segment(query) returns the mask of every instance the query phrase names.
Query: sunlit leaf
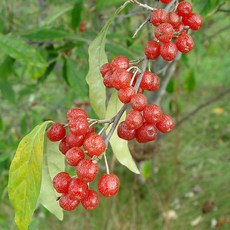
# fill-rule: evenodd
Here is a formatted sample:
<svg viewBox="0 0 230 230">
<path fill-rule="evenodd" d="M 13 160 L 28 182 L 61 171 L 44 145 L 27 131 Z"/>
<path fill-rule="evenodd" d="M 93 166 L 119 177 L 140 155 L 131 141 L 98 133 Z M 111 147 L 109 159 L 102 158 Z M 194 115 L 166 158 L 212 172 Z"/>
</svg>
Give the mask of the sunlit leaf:
<svg viewBox="0 0 230 230">
<path fill-rule="evenodd" d="M 58 148 L 58 142 L 50 142 L 50 141 L 46 139 L 44 147 L 43 161 L 42 172 L 42 182 L 39 200 L 44 207 L 56 216 L 59 220 L 63 220 L 63 209 L 59 207 L 59 202 L 56 200 L 58 196 L 61 196 L 55 190 L 52 183 L 54 176 L 65 169 L 65 158 L 63 154 L 61 154 Z"/>
<path fill-rule="evenodd" d="M 12 161 L 9 172 L 9 176 L 8 189 L 9 198 L 15 210 L 15 221 L 17 225 L 20 230 L 28 229 L 28 226 L 30 222 L 34 211 L 36 207 L 37 200 L 39 196 L 41 186 L 42 172 L 43 151 L 44 143 L 44 136 L 46 128 L 50 121 L 45 121 L 37 126 L 26 136 L 21 140 L 19 144 L 15 155 Z"/>
<path fill-rule="evenodd" d="M 93 108 L 100 119 L 105 117 L 106 109 L 105 103 L 106 99 L 106 94 L 105 89 L 102 78 L 100 74 L 100 69 L 101 65 L 107 62 L 108 62 L 107 57 L 105 52 L 105 48 L 106 36 L 109 28 L 111 24 L 114 20 L 116 16 L 117 15 L 123 10 L 128 3 L 126 1 L 121 7 L 117 9 L 107 21 L 106 23 L 100 32 L 94 40 L 90 45 L 88 50 L 89 56 L 89 71 L 86 77 L 86 80 L 89 86 L 89 91 L 90 103 Z"/>
<path fill-rule="evenodd" d="M 119 162 L 135 173 L 139 174 L 140 173 L 132 157 L 128 147 L 128 142 L 118 137 L 117 132 L 117 130 L 116 129 L 110 140 L 110 143 L 114 154 Z M 117 91 L 114 91 L 109 101 L 106 114 L 106 117 L 109 118 L 113 117 L 121 108 L 123 104 L 119 101 L 117 93 Z M 121 121 L 124 120 L 124 119 L 125 114 L 121 119 Z"/>
</svg>

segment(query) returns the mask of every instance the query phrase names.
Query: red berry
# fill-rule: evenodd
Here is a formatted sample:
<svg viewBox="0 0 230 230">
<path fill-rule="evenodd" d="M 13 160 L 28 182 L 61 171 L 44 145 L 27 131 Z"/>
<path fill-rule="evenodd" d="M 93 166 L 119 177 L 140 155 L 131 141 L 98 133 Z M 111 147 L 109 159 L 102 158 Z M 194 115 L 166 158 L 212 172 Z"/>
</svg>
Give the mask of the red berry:
<svg viewBox="0 0 230 230">
<path fill-rule="evenodd" d="M 131 140 L 135 138 L 135 131 L 134 129 L 132 130 L 128 128 L 126 123 L 123 121 L 118 125 L 117 132 L 117 133 L 119 137 L 125 140 Z"/>
<path fill-rule="evenodd" d="M 86 21 L 81 21 L 79 27 L 79 32 L 84 32 L 86 29 Z"/>
<path fill-rule="evenodd" d="M 113 83 L 112 85 L 113 77 L 113 73 L 114 72 L 110 71 L 106 73 L 103 79 L 103 84 L 104 84 L 106 88 L 113 88 Z"/>
<path fill-rule="evenodd" d="M 193 13 L 195 14 L 193 14 L 184 20 L 185 25 L 189 26 L 192 30 L 197 30 L 201 28 L 199 27 L 201 27 L 203 23 L 202 18 L 199 14 Z"/>
<path fill-rule="evenodd" d="M 77 171 L 76 172 L 79 178 L 87 182 L 90 182 L 94 180 L 98 173 L 99 168 L 97 163 L 93 163 L 93 161 L 89 159 L 84 159 L 80 161 L 77 167 Z"/>
<path fill-rule="evenodd" d="M 143 111 L 143 116 L 146 122 L 151 124 L 155 124 L 161 120 L 162 116 L 162 111 L 160 107 L 158 105 L 154 104 L 149 104 L 151 105 L 147 105 L 145 109 Z"/>
<path fill-rule="evenodd" d="M 151 91 L 155 91 L 159 89 L 160 85 L 160 79 L 157 75 L 152 73 L 153 72 L 147 71 L 145 71 L 140 84 L 140 87 L 145 90 Z"/>
<path fill-rule="evenodd" d="M 169 42 L 167 43 L 163 43 L 161 46 L 160 53 L 163 59 L 167 61 L 171 61 L 174 60 L 177 54 L 178 50 L 176 46 L 173 42 Z"/>
<path fill-rule="evenodd" d="M 70 120 L 74 120 L 76 119 L 80 116 L 82 116 L 86 118 L 88 117 L 88 116 L 85 110 L 81 108 L 72 108 L 68 110 L 66 114 L 66 118 L 68 122 Z"/>
<path fill-rule="evenodd" d="M 82 200 L 81 203 L 83 207 L 87 210 L 92 210 L 94 209 L 99 205 L 100 201 L 99 197 L 96 191 L 92 190 L 89 190 L 88 193 L 87 197 Z"/>
<path fill-rule="evenodd" d="M 135 110 L 141 111 L 146 107 L 147 103 L 147 99 L 145 95 L 140 93 L 136 93 L 138 94 L 134 94 L 131 99 L 130 102 L 131 107 Z"/>
<path fill-rule="evenodd" d="M 57 123 L 53 123 L 55 124 L 52 124 L 50 128 L 47 130 L 46 134 L 49 140 L 53 142 L 59 141 L 65 137 L 66 133 L 66 131 L 63 125 L 64 124 Z"/>
<path fill-rule="evenodd" d="M 153 60 L 157 59 L 160 53 L 160 44 L 157 42 L 153 40 L 152 40 L 148 42 L 145 48 L 145 54 L 147 58 Z"/>
<path fill-rule="evenodd" d="M 119 178 L 114 174 L 102 174 L 98 182 L 98 189 L 99 191 L 103 196 L 108 197 L 114 196 L 118 193 L 120 184 Z"/>
<path fill-rule="evenodd" d="M 136 92 L 134 87 L 133 86 L 129 86 L 125 88 L 119 90 L 118 95 L 119 100 L 123 103 L 126 104 L 130 102 L 131 98 Z"/>
<path fill-rule="evenodd" d="M 59 200 L 59 204 L 61 208 L 68 211 L 73 211 L 71 210 L 77 209 L 75 208 L 79 205 L 80 201 L 76 199 L 70 199 L 72 198 L 68 195 L 70 194 L 63 194 L 60 198 Z"/>
<path fill-rule="evenodd" d="M 68 121 L 68 126 L 70 131 L 75 134 L 79 136 L 82 135 L 86 134 L 89 128 L 89 124 L 86 117 L 82 116 L 77 117 L 79 118 L 73 119 Z"/>
<path fill-rule="evenodd" d="M 176 41 L 176 45 L 179 51 L 183 53 L 186 53 L 192 50 L 194 46 L 194 42 L 191 36 L 185 33 L 183 33 L 179 35 Z"/>
<path fill-rule="evenodd" d="M 105 142 L 100 135 L 96 134 L 95 134 L 86 139 L 85 140 L 83 144 L 84 147 L 87 152 L 86 152 L 89 157 L 93 157 L 94 155 L 99 156 L 104 153 L 104 152 L 106 149 L 106 144 Z"/>
<path fill-rule="evenodd" d="M 81 200 L 87 196 L 88 194 L 88 186 L 86 182 L 81 179 L 77 178 L 72 178 L 70 183 L 69 185 L 68 194 L 70 195 L 71 199 L 76 199 Z"/>
<path fill-rule="evenodd" d="M 192 12 L 192 6 L 189 2 L 183 1 L 179 3 L 177 7 L 177 11 L 178 15 L 183 16 L 181 17 L 186 17 L 190 15 Z"/>
<path fill-rule="evenodd" d="M 125 119 L 125 123 L 126 123 L 128 129 L 137 129 L 141 127 L 143 123 L 143 118 L 142 114 L 138 111 L 134 110 L 131 110 L 127 115 Z"/>
<path fill-rule="evenodd" d="M 118 68 L 125 69 L 125 70 L 129 68 L 130 67 L 129 63 L 129 59 L 127 57 L 123 56 L 118 56 L 114 58 L 111 63 L 112 67 L 116 69 Z"/>
<path fill-rule="evenodd" d="M 80 161 L 84 159 L 84 151 L 78 147 L 74 147 L 70 149 L 66 152 L 66 160 L 68 164 L 72 166 L 76 166 L 78 165 Z"/>
<path fill-rule="evenodd" d="M 171 2 L 173 0 L 160 0 L 162 3 L 167 4 Z"/>
<path fill-rule="evenodd" d="M 59 144 L 59 148 L 60 152 L 64 154 L 65 155 L 67 151 L 71 148 L 67 142 L 66 137 L 64 137 Z"/>
<path fill-rule="evenodd" d="M 130 80 L 131 82 L 132 76 L 133 74 L 123 69 L 116 69 L 113 74 L 112 83 L 113 87 L 117 89 L 117 90 L 125 88 L 129 86 L 130 84 Z"/>
<path fill-rule="evenodd" d="M 71 181 L 71 178 L 68 173 L 64 172 L 61 172 L 59 173 L 54 177 L 52 183 L 53 181 L 53 185 L 55 189 L 58 193 L 66 193 L 68 192 L 68 188 Z"/>
<path fill-rule="evenodd" d="M 174 33 L 174 30 L 172 25 L 168 23 L 163 23 L 158 26 L 157 27 L 155 31 L 155 36 L 159 41 L 163 42 L 167 42 L 171 41 L 172 38 Z"/>
<path fill-rule="evenodd" d="M 167 12 L 165 10 L 161 9 L 157 9 L 153 11 L 151 17 L 151 19 L 150 20 L 153 25 L 156 26 L 160 25 L 162 23 L 166 22 L 167 14 Z"/>
<path fill-rule="evenodd" d="M 100 71 L 103 78 L 106 74 L 107 73 L 112 70 L 112 67 L 110 63 L 106 63 L 102 65 L 100 69 Z"/>
<path fill-rule="evenodd" d="M 179 32 L 183 30 L 184 31 L 187 33 L 187 30 L 184 30 L 185 25 L 184 24 L 183 22 L 180 22 L 178 26 L 174 27 L 175 32 Z"/>
<path fill-rule="evenodd" d="M 78 135 L 71 132 L 70 131 L 66 137 L 66 141 L 68 145 L 72 148 L 73 147 L 79 147 L 83 145 L 83 140 L 84 142 L 85 135 Z"/>
<path fill-rule="evenodd" d="M 136 138 L 139 143 L 144 143 L 155 140 L 157 136 L 157 130 L 153 124 L 144 123 L 140 128 L 136 130 Z"/>
<path fill-rule="evenodd" d="M 157 129 L 161 132 L 163 133 L 167 133 L 171 131 L 172 131 L 172 130 L 174 127 L 174 121 L 172 117 L 166 114 L 163 114 L 162 117 L 162 119 L 157 123 L 156 124 Z"/>
<path fill-rule="evenodd" d="M 175 12 L 169 12 L 167 15 L 167 20 L 166 22 L 172 25 L 175 30 L 175 27 L 179 26 L 180 22 L 180 16 Z"/>
</svg>

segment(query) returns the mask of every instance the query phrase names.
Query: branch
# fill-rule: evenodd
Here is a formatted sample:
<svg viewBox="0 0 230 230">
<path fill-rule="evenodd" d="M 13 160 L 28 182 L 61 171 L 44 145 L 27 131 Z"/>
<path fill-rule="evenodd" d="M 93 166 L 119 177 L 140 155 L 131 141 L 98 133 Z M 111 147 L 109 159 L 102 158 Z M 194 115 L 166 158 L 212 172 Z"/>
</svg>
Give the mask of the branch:
<svg viewBox="0 0 230 230">
<path fill-rule="evenodd" d="M 184 122 L 189 119 L 198 112 L 205 107 L 206 107 L 215 102 L 219 100 L 223 97 L 230 93 L 230 87 L 226 89 L 215 96 L 211 98 L 205 102 L 201 104 L 196 108 L 186 115 L 180 120 L 176 123 L 175 128 L 176 128 L 182 124 Z"/>
</svg>

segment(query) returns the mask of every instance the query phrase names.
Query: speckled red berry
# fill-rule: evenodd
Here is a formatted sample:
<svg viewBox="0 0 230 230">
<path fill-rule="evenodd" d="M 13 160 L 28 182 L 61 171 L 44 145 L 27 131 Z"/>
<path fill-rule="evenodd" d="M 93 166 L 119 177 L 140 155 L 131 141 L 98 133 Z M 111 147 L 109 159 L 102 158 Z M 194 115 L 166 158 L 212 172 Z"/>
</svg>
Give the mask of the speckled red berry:
<svg viewBox="0 0 230 230">
<path fill-rule="evenodd" d="M 141 111 L 146 107 L 147 103 L 147 99 L 145 95 L 140 93 L 136 93 L 138 94 L 134 94 L 131 99 L 130 102 L 131 107 L 135 110 Z"/>
<path fill-rule="evenodd" d="M 81 201 L 82 206 L 87 210 L 92 210 L 96 208 L 98 205 L 99 207 L 100 199 L 96 191 L 92 190 L 89 190 L 88 193 L 87 197 L 86 197 L 83 199 Z"/>
<path fill-rule="evenodd" d="M 123 56 L 118 56 L 114 58 L 111 63 L 111 66 L 116 69 L 119 68 L 124 69 L 128 69 L 130 67 L 129 63 L 129 59 L 127 57 Z"/>
<path fill-rule="evenodd" d="M 143 116 L 146 122 L 151 124 L 155 124 L 161 120 L 162 116 L 162 111 L 160 107 L 158 105 L 154 104 L 149 104 L 151 105 L 147 105 L 145 109 L 143 111 Z"/>
<path fill-rule="evenodd" d="M 67 211 L 71 211 L 75 209 L 76 209 L 80 202 L 79 200 L 75 199 L 71 199 L 70 195 L 68 194 L 63 194 L 59 199 L 59 204 L 61 208 Z"/>
<path fill-rule="evenodd" d="M 162 117 L 162 119 L 157 123 L 156 124 L 157 129 L 161 132 L 164 133 L 169 133 L 174 127 L 174 121 L 172 117 L 166 114 L 163 114 Z"/>
<path fill-rule="evenodd" d="M 183 1 L 179 3 L 176 10 L 177 10 L 178 15 L 182 16 L 183 17 L 188 17 L 192 12 L 192 8 L 193 10 L 191 3 L 184 1 Z"/>
<path fill-rule="evenodd" d="M 171 61 L 175 59 L 178 51 L 177 47 L 173 42 L 169 42 L 167 43 L 163 43 L 161 46 L 160 53 L 163 59 L 167 61 Z"/>
<path fill-rule="evenodd" d="M 151 23 L 155 26 L 157 26 L 165 22 L 166 22 L 167 16 L 167 12 L 165 10 L 161 9 L 157 9 L 153 11 L 151 17 L 150 22 L 151 20 Z"/>
<path fill-rule="evenodd" d="M 179 35 L 176 41 L 176 45 L 179 51 L 183 53 L 187 53 L 192 50 L 194 46 L 194 42 L 192 38 L 189 34 L 185 33 L 183 33 Z"/>
<path fill-rule="evenodd" d="M 135 130 L 132 130 L 128 128 L 126 123 L 123 121 L 118 125 L 117 132 L 118 136 L 123 139 L 126 140 L 131 140 L 135 138 Z"/>
<path fill-rule="evenodd" d="M 142 114 L 139 111 L 135 110 L 131 110 L 126 116 L 125 120 L 126 126 L 127 124 L 128 129 L 137 129 L 141 127 L 143 123 L 143 118 Z"/>
<path fill-rule="evenodd" d="M 79 118 L 73 119 L 68 121 L 68 126 L 70 131 L 75 134 L 79 136 L 79 135 L 83 135 L 87 133 L 89 128 L 89 124 L 86 117 L 82 116 L 77 117 Z"/>
<path fill-rule="evenodd" d="M 166 43 L 164 42 L 168 42 L 171 41 L 174 33 L 174 30 L 172 25 L 168 23 L 164 23 L 160 24 L 160 25 L 156 27 L 155 33 L 155 37 L 160 41 Z"/>
<path fill-rule="evenodd" d="M 132 97 L 136 92 L 134 87 L 133 86 L 129 86 L 125 88 L 119 90 L 118 95 L 119 100 L 123 103 L 125 104 L 129 103 Z"/>
<path fill-rule="evenodd" d="M 69 183 L 68 193 L 72 199 L 82 200 L 84 198 L 88 195 L 88 186 L 86 182 L 81 179 L 77 178 L 71 178 L 70 185 Z"/>
<path fill-rule="evenodd" d="M 58 193 L 67 193 L 68 191 L 69 185 L 71 181 L 71 178 L 68 173 L 64 172 L 61 172 L 59 173 L 54 177 L 52 182 L 55 189 Z"/>
<path fill-rule="evenodd" d="M 146 45 L 145 50 L 145 54 L 147 58 L 153 60 L 157 59 L 160 54 L 160 46 L 159 42 L 157 42 L 153 40 L 149 41 Z"/>
<path fill-rule="evenodd" d="M 120 185 L 120 181 L 116 174 L 102 174 L 98 182 L 98 189 L 101 194 L 106 197 L 109 197 L 114 196 L 118 193 Z"/>
<path fill-rule="evenodd" d="M 65 153 L 67 163 L 72 166 L 77 166 L 80 161 L 84 159 L 84 151 L 78 147 L 74 147 L 70 149 L 66 152 L 66 155 Z"/>
<path fill-rule="evenodd" d="M 85 110 L 81 108 L 72 108 L 68 110 L 66 114 L 66 118 L 68 122 L 70 120 L 74 120 L 76 119 L 80 116 L 82 116 L 86 118 L 88 117 L 88 116 Z"/>
<path fill-rule="evenodd" d="M 136 140 L 140 143 L 144 143 L 152 141 L 156 139 L 157 135 L 157 128 L 156 130 L 155 125 L 147 123 L 144 123 L 140 128 L 136 130 Z"/>
<path fill-rule="evenodd" d="M 60 152 L 64 154 L 65 156 L 66 152 L 72 147 L 67 143 L 66 137 L 65 137 L 60 141 L 59 146 L 59 148 Z"/>
<path fill-rule="evenodd" d="M 57 123 L 53 123 L 55 124 L 52 124 L 46 132 L 46 134 L 49 140 L 53 142 L 59 141 L 65 137 L 66 133 L 66 131 L 63 124 Z"/>
<path fill-rule="evenodd" d="M 151 72 L 146 70 L 147 71 L 145 71 L 140 84 L 140 87 L 145 90 L 151 91 L 155 91 L 159 89 L 160 85 L 160 78 L 155 74 Z"/>
</svg>

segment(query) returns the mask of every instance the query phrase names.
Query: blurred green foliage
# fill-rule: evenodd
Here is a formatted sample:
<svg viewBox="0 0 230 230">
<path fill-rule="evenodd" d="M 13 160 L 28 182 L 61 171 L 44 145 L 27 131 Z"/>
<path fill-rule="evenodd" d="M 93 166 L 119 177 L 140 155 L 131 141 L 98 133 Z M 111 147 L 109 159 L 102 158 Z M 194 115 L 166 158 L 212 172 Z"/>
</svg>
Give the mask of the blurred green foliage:
<svg viewBox="0 0 230 230">
<path fill-rule="evenodd" d="M 88 68 L 88 47 L 114 10 L 124 2 L 120 0 L 112 1 L 99 0 L 93 1 L 70 0 L 66 1 L 60 0 L 39 1 L 31 0 L 26 1 L 2 0 L 0 10 L 0 185 L 1 195 L 0 230 L 16 229 L 13 218 L 14 214 L 7 196 L 7 186 L 9 165 L 20 139 L 24 136 L 37 124 L 45 120 L 64 121 L 64 115 L 68 108 L 81 105 L 87 109 L 91 115 L 95 116 L 94 112 L 88 105 L 88 90 L 85 79 Z M 161 141 L 161 152 L 152 162 L 148 162 L 143 169 L 143 173 L 147 180 L 143 185 L 138 184 L 136 176 L 117 164 L 117 171 L 121 176 L 121 190 L 118 197 L 109 201 L 104 199 L 99 209 L 89 213 L 80 208 L 76 213 L 66 213 L 64 221 L 60 222 L 42 207 L 38 209 L 31 224 L 30 229 L 75 229 L 76 225 L 81 229 L 173 229 L 178 230 L 197 229 L 202 230 L 211 228 L 211 221 L 219 221 L 225 217 L 226 222 L 221 229 L 229 229 L 230 210 L 229 183 L 230 179 L 229 168 L 230 129 L 229 122 L 230 113 L 229 100 L 225 98 L 202 111 Z M 230 5 L 228 1 L 207 0 L 203 1 L 193 0 L 194 9 L 202 14 L 204 18 L 204 25 L 201 31 L 193 34 L 195 39 L 196 47 L 189 55 L 183 56 L 175 74 L 167 87 L 168 96 L 164 98 L 163 106 L 165 111 L 170 110 L 178 120 L 202 102 L 230 85 L 229 73 L 230 69 L 229 39 Z M 106 50 L 109 60 L 116 55 L 128 55 L 132 60 L 143 55 L 143 49 L 147 39 L 147 32 L 144 28 L 135 40 L 131 39 L 133 33 L 143 20 L 143 16 L 138 14 L 139 8 L 129 6 L 113 23 L 107 37 Z M 202 206 L 209 199 L 215 200 L 216 205 L 214 211 L 206 214 L 202 214 Z M 86 29 L 83 33 L 79 31 L 80 21 L 86 21 Z M 203 218 L 199 224 L 199 217 Z"/>
</svg>

